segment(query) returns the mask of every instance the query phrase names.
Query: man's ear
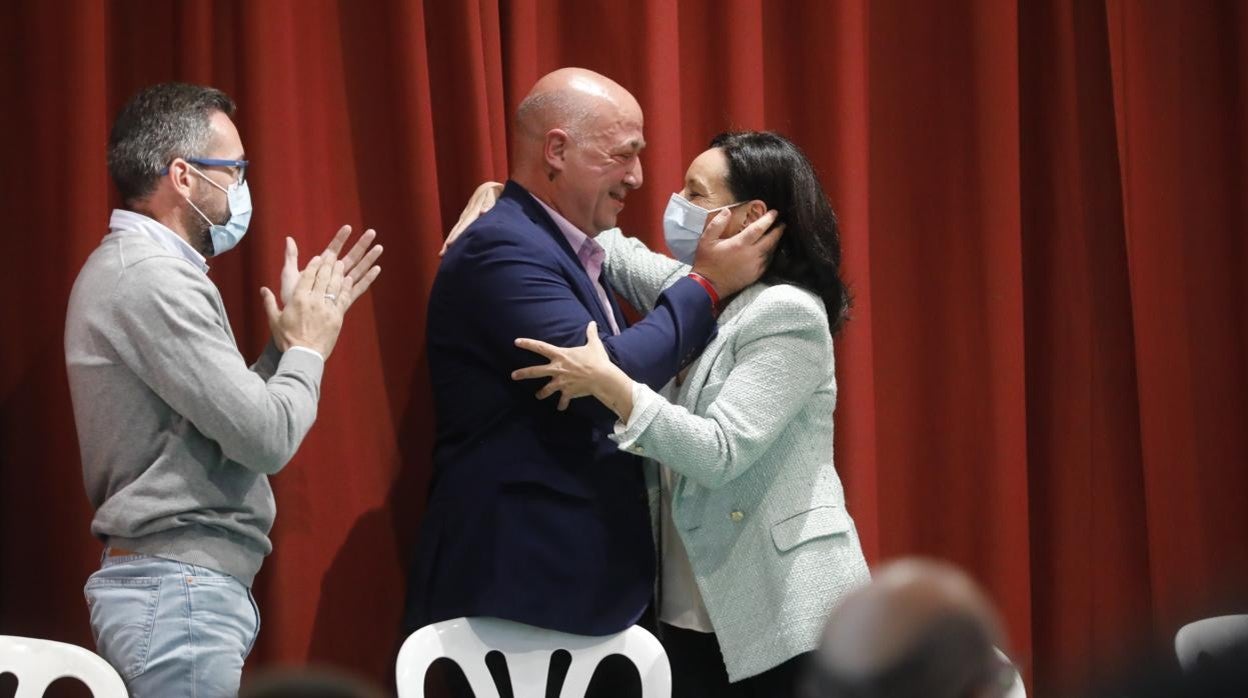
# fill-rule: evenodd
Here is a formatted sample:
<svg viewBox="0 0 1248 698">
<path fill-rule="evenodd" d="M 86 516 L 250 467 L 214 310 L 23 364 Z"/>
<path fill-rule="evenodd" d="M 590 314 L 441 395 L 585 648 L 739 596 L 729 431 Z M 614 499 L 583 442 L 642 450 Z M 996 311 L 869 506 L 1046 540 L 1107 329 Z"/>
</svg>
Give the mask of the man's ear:
<svg viewBox="0 0 1248 698">
<path fill-rule="evenodd" d="M 546 133 L 544 144 L 544 160 L 548 177 L 552 181 L 558 173 L 562 172 L 565 167 L 570 142 L 570 138 L 567 132 L 561 129 L 552 129 Z"/>
<path fill-rule="evenodd" d="M 164 176 L 173 186 L 176 192 L 185 198 L 189 197 L 192 189 L 193 180 L 197 175 L 192 171 L 189 163 L 185 160 L 181 158 L 175 158 L 170 164 L 167 172 Z"/>
</svg>

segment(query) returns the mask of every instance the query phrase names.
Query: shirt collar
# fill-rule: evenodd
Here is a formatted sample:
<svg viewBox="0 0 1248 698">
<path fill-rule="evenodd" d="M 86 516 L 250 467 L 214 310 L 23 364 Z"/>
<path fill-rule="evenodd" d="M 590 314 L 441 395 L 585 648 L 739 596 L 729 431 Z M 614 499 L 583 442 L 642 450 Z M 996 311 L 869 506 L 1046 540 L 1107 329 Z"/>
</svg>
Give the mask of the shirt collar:
<svg viewBox="0 0 1248 698">
<path fill-rule="evenodd" d="M 588 242 L 591 252 L 595 252 L 602 247 L 591 237 L 574 225 L 559 213 L 540 199 L 530 193 L 534 200 L 538 202 L 550 216 L 573 250 L 580 260 L 582 253 L 582 249 Z"/>
<path fill-rule="evenodd" d="M 205 273 L 209 270 L 205 257 L 174 231 L 152 218 L 137 212 L 121 209 L 113 209 L 111 216 L 109 226 L 111 232 L 128 231 L 142 233 L 171 253 L 181 256 Z"/>
<path fill-rule="evenodd" d="M 534 200 L 538 202 L 550 216 L 571 247 L 577 260 L 594 286 L 602 311 L 608 319 L 612 333 L 619 334 L 619 328 L 609 298 L 601 280 L 601 274 L 606 255 L 605 249 L 596 240 L 580 230 L 546 203 L 534 196 Z"/>
</svg>

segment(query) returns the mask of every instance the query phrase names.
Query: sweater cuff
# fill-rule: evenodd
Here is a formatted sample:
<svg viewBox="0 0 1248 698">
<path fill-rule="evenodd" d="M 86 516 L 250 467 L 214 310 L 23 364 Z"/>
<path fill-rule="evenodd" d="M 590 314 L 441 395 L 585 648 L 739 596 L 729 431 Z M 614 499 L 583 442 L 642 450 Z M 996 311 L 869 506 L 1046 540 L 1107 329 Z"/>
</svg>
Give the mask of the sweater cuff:
<svg viewBox="0 0 1248 698">
<path fill-rule="evenodd" d="M 324 356 L 319 352 L 311 348 L 300 346 L 293 346 L 288 349 L 288 352 L 295 351 L 306 352 L 314 356 L 323 363 L 325 362 Z"/>
<path fill-rule="evenodd" d="M 304 374 L 316 385 L 318 390 L 322 378 L 324 367 L 324 361 L 320 354 L 314 350 L 298 347 L 292 347 L 282 354 L 275 376 L 292 372 Z"/>
</svg>

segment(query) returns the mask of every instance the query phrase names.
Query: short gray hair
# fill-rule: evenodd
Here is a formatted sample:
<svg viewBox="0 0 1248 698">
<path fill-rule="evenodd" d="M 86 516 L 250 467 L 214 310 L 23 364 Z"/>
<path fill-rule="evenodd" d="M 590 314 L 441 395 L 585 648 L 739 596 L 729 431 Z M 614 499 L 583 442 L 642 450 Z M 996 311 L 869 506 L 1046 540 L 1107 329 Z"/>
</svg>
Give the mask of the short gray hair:
<svg viewBox="0 0 1248 698">
<path fill-rule="evenodd" d="M 236 104 L 223 92 L 215 88 L 181 83 L 163 83 L 145 89 L 137 94 L 123 107 L 111 131 L 108 148 L 108 168 L 124 202 L 129 204 L 150 194 L 164 169 L 176 158 L 196 157 L 207 149 L 211 138 L 210 121 L 212 114 L 218 111 L 232 117 Z"/>
<path fill-rule="evenodd" d="M 521 102 L 516 111 L 515 120 L 521 132 L 531 138 L 542 138 L 549 129 L 560 128 L 576 139 L 583 137 L 590 130 L 595 111 L 589 99 L 568 89 L 546 91 L 529 95 Z"/>
</svg>

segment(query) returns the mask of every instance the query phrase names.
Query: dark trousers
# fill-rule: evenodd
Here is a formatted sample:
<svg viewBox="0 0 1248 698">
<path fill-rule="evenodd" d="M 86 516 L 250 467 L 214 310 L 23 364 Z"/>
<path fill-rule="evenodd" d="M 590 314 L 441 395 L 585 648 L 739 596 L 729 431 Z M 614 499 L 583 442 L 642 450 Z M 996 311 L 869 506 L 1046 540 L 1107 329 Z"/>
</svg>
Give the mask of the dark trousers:
<svg viewBox="0 0 1248 698">
<path fill-rule="evenodd" d="M 792 698 L 811 653 L 800 654 L 769 670 L 730 684 L 716 635 L 687 630 L 661 623 L 659 636 L 671 663 L 673 682 L 672 698 Z"/>
</svg>

